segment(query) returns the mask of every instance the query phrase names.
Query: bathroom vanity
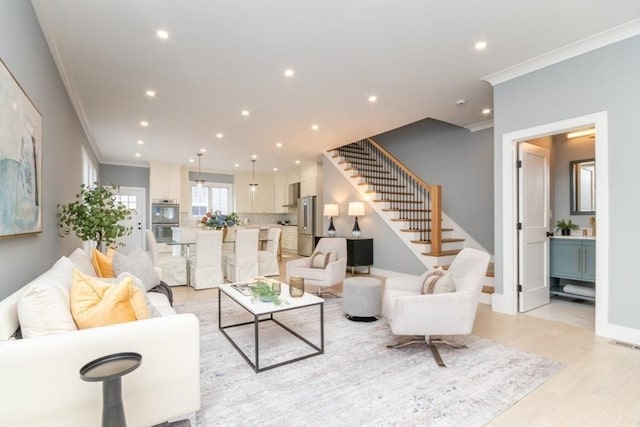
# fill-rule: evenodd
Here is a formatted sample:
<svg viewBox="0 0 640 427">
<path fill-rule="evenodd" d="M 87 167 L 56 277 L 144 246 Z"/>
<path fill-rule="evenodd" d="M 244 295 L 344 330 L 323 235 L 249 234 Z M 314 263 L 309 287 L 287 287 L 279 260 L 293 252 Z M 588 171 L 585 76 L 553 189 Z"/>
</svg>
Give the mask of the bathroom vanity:
<svg viewBox="0 0 640 427">
<path fill-rule="evenodd" d="M 584 236 L 552 236 L 550 243 L 550 293 L 556 295 L 591 301 L 595 301 L 595 272 L 596 258 L 595 254 L 596 242 L 595 237 Z"/>
</svg>

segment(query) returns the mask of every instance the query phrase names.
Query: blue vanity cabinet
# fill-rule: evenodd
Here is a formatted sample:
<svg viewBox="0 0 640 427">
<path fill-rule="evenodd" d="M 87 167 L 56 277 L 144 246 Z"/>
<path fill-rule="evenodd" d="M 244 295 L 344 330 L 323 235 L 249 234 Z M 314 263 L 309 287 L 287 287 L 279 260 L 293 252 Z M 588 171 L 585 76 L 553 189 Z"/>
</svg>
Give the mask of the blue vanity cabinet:
<svg viewBox="0 0 640 427">
<path fill-rule="evenodd" d="M 591 301 L 595 301 L 594 297 L 589 295 L 580 295 L 573 293 L 565 292 L 564 285 L 568 279 L 575 285 L 582 283 L 587 287 L 593 288 L 595 285 L 595 239 L 567 238 L 551 238 L 550 245 L 550 263 L 549 267 L 550 275 L 550 290 L 551 294 L 567 297 Z"/>
<path fill-rule="evenodd" d="M 593 282 L 595 281 L 595 240 L 591 239 L 569 238 L 552 238 L 550 244 L 550 275 L 551 277 Z"/>
</svg>

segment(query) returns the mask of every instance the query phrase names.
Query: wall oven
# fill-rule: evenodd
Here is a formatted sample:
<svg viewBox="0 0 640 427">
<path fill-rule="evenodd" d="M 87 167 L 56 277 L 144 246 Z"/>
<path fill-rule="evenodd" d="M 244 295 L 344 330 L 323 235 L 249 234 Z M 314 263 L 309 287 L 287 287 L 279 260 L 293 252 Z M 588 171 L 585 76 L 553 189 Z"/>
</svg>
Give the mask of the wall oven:
<svg viewBox="0 0 640 427">
<path fill-rule="evenodd" d="M 152 231 L 158 243 L 166 243 L 172 241 L 172 227 L 179 227 L 179 204 L 171 202 L 158 202 L 152 202 Z"/>
</svg>

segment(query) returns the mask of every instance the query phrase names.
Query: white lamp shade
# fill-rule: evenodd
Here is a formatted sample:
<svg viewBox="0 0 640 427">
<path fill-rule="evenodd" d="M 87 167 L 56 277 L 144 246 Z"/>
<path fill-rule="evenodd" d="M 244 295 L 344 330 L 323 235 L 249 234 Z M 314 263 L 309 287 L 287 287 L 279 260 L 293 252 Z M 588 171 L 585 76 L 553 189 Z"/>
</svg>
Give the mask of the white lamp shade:
<svg viewBox="0 0 640 427">
<path fill-rule="evenodd" d="M 324 207 L 324 211 L 323 215 L 326 216 L 331 217 L 338 216 L 339 214 L 339 209 L 337 204 L 325 204 Z"/>
<path fill-rule="evenodd" d="M 351 216 L 363 216 L 365 215 L 364 204 L 363 202 L 350 202 L 348 206 L 348 215 Z"/>
</svg>

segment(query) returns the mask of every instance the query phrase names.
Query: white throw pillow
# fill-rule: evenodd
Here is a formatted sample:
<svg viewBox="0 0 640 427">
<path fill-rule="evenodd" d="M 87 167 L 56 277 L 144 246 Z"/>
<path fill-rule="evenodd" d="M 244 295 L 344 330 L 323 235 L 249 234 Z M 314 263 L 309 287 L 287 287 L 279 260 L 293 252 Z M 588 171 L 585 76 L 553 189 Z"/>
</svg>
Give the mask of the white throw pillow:
<svg viewBox="0 0 640 427">
<path fill-rule="evenodd" d="M 119 275 L 123 273 L 128 273 L 140 279 L 144 285 L 146 292 L 160 283 L 160 278 L 149 255 L 140 248 L 138 247 L 132 251 L 129 255 L 125 255 L 120 252 L 116 252 L 113 259 L 113 269 L 115 274 Z"/>
<path fill-rule="evenodd" d="M 81 248 L 77 248 L 68 258 L 73 262 L 74 266 L 84 274 L 90 276 L 96 277 L 96 273 L 92 263 L 90 255 L 85 251 Z"/>
<path fill-rule="evenodd" d="M 437 268 L 430 272 L 424 277 L 422 289 L 422 294 L 433 294 L 454 292 L 455 288 L 452 276 L 441 268 Z"/>
<path fill-rule="evenodd" d="M 69 290 L 72 284 L 72 271 L 74 264 L 67 257 L 62 257 L 47 271 L 30 283 L 18 302 L 17 311 L 23 338 L 30 338 L 52 334 L 73 331 L 78 329 L 71 315 L 69 299 Z"/>
</svg>

